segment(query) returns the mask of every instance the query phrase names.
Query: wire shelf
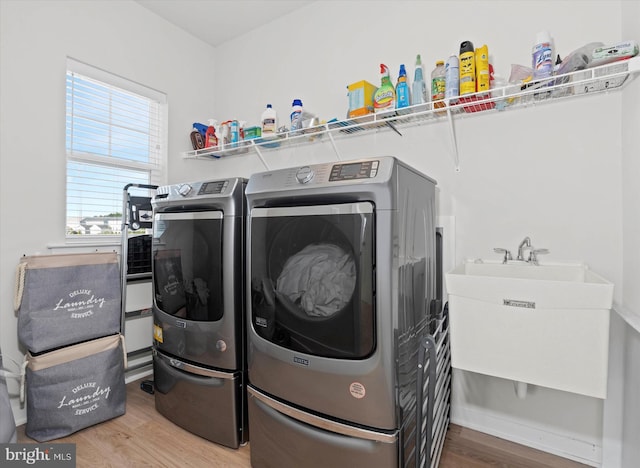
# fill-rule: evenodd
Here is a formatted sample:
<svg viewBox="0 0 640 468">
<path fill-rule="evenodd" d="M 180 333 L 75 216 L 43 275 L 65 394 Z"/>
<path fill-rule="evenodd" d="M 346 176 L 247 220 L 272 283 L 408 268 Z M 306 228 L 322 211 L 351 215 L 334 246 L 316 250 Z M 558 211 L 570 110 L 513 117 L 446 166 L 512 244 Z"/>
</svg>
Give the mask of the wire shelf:
<svg viewBox="0 0 640 468">
<path fill-rule="evenodd" d="M 434 122 L 448 122 L 453 145 L 454 161 L 457 170 L 459 170 L 459 163 L 456 138 L 453 128 L 454 120 L 482 114 L 532 106 L 620 89 L 627 82 L 629 77 L 635 77 L 640 71 L 640 57 L 632 58 L 524 84 L 514 84 L 493 88 L 488 92 L 470 94 L 443 101 L 443 107 L 434 108 L 432 102 L 412 106 L 383 113 L 376 113 L 350 119 L 330 121 L 321 125 L 279 134 L 275 137 L 247 140 L 221 148 L 216 147 L 184 152 L 183 159 L 216 159 L 254 152 L 258 154 L 263 164 L 269 168 L 261 152 L 280 149 L 291 145 L 310 144 L 323 140 L 325 136 L 329 138 L 339 158 L 339 153 L 335 145 L 335 139 L 368 132 L 392 130 L 402 136 L 400 129 L 412 126 L 428 124 Z"/>
</svg>

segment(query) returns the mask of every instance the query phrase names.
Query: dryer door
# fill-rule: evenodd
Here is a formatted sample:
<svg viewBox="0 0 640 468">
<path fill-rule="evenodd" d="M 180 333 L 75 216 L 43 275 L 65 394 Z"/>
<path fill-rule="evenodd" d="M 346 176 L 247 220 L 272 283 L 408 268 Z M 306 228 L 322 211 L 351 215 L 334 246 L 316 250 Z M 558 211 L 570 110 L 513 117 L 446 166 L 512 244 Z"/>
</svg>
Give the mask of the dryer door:
<svg viewBox="0 0 640 468">
<path fill-rule="evenodd" d="M 375 350 L 374 298 L 374 205 L 368 202 L 342 204 L 267 208 L 252 208 L 250 215 L 250 252 L 252 303 L 252 325 L 255 332 L 264 339 L 288 349 L 318 356 L 351 359 L 363 359 Z"/>
<path fill-rule="evenodd" d="M 173 316 L 192 321 L 216 321 L 221 319 L 223 314 L 222 261 L 222 243 L 223 213 L 219 211 L 206 211 L 202 212 L 176 212 L 155 214 L 153 226 L 153 280 L 155 304 L 158 309 Z"/>
</svg>

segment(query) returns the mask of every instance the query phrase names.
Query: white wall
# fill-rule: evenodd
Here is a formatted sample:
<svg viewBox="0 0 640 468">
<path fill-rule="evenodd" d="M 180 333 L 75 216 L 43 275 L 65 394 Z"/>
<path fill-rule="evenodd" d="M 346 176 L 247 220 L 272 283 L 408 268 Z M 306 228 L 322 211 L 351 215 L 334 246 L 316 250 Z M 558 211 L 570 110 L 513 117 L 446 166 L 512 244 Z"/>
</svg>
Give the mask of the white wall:
<svg viewBox="0 0 640 468">
<path fill-rule="evenodd" d="M 640 142 L 637 131 L 640 126 L 640 87 L 637 82 L 625 89 L 622 113 L 622 176 L 623 198 L 623 289 L 622 306 L 626 314 L 634 319 L 635 327 L 627 326 L 624 344 L 623 378 L 624 398 L 622 452 L 622 467 L 635 467 L 640 465 L 640 446 L 637 441 L 640 430 L 640 400 L 637 395 L 640 384 L 640 302 L 640 241 L 640 185 L 638 181 L 640 174 Z M 622 37 L 640 39 L 640 2 L 623 2 L 622 15 Z"/>
<path fill-rule="evenodd" d="M 640 275 L 640 219 L 640 211 L 637 206 L 640 201 L 640 185 L 637 180 L 640 175 L 640 158 L 638 158 L 640 147 L 637 131 L 640 125 L 640 86 L 636 84 L 625 90 L 622 112 L 622 175 L 624 220 L 623 221 L 623 248 L 624 252 L 623 263 L 624 282 L 623 287 L 624 294 L 622 302 L 626 308 L 633 312 L 640 314 L 640 290 L 637 286 Z M 623 2 L 622 29 L 624 38 L 640 38 L 640 2 Z"/>
<path fill-rule="evenodd" d="M 345 157 L 391 153 L 409 161 L 438 180 L 441 193 L 441 214 L 455 214 L 458 224 L 458 261 L 466 257 L 493 257 L 493 246 L 515 247 L 526 234 L 531 236 L 535 245 L 551 249 L 548 260 L 582 260 L 609 279 L 621 283 L 621 237 L 620 140 L 609 135 L 619 133 L 621 94 L 581 98 L 564 105 L 538 106 L 515 113 L 491 114 L 456 122 L 462 172 L 453 172 L 447 126 L 442 122 L 408 131 L 403 139 L 392 133 L 343 141 L 338 145 Z M 396 77 L 400 62 L 406 64 L 412 76 L 415 53 L 421 53 L 428 74 L 436 61 L 456 52 L 461 40 L 472 39 L 476 45 L 487 43 L 498 75 L 508 77 L 512 63 L 529 65 L 531 46 L 539 29 L 550 29 L 561 55 L 591 41 L 614 42 L 620 37 L 620 2 L 582 2 L 579 21 L 575 21 L 576 2 L 483 2 L 480 9 L 477 2 L 399 2 L 397 8 L 383 8 L 375 2 L 316 2 L 278 21 L 218 48 L 216 119 L 238 118 L 256 124 L 266 103 L 273 103 L 281 120 L 288 117 L 292 98 L 302 98 L 305 108 L 325 119 L 344 117 L 347 109 L 346 85 L 364 78 L 378 85 L 378 63 L 385 62 Z M 319 160 L 334 158 L 328 145 L 322 149 L 305 147 L 266 155 L 269 164 L 277 167 L 303 160 L 311 150 Z M 217 174 L 251 174 L 260 163 L 256 156 L 240 157 L 214 162 Z M 451 19 L 471 10 L 480 17 L 457 28 Z M 533 11 L 553 12 L 540 21 Z M 201 161 L 186 161 L 201 168 Z"/>
<path fill-rule="evenodd" d="M 528 234 L 536 247 L 546 247 L 552 252 L 541 261 L 582 261 L 616 284 L 615 299 L 619 304 L 623 297 L 623 211 L 621 122 L 623 93 L 610 93 L 501 113 L 477 116 L 456 122 L 461 173 L 454 172 L 448 129 L 443 122 L 405 130 L 403 138 L 389 132 L 337 141 L 343 158 L 394 154 L 439 181 L 439 215 L 455 217 L 456 264 L 466 258 L 496 258 L 492 247 L 514 248 Z M 324 119 L 344 117 L 347 108 L 346 85 L 364 79 L 378 85 L 378 63 L 388 64 L 395 80 L 400 63 L 405 63 L 412 77 L 415 53 L 421 53 L 428 74 L 436 61 L 456 52 L 462 40 L 472 40 L 476 46 L 487 43 L 497 75 L 508 78 L 511 64 L 529 65 L 531 49 L 538 31 L 548 29 L 552 34 L 561 56 L 593 40 L 612 44 L 621 38 L 622 2 L 600 1 L 487 1 L 483 2 L 447 1 L 379 3 L 373 2 L 317 2 L 267 26 L 217 48 L 217 120 L 236 118 L 256 124 L 265 105 L 270 102 L 285 121 L 293 98 L 302 98 L 305 108 Z M 604 401 L 534 386 L 525 400 L 517 400 L 511 382 L 470 373 L 455 372 L 453 421 L 596 465 L 603 459 Z M 275 168 L 336 159 L 330 144 L 317 144 L 264 154 L 269 165 Z M 262 168 L 256 155 L 230 157 L 215 162 L 185 161 L 195 169 L 207 163 L 215 166 L 217 175 L 248 175 Z M 637 15 L 626 20 L 637 25 L 640 21 Z"/>
<path fill-rule="evenodd" d="M 169 173 L 180 178 L 184 164 L 177 155 L 189 141 L 191 123 L 207 115 L 213 107 L 213 90 L 214 50 L 131 1 L 57 1 L 1 0 L 0 8 L 0 177 L 0 336 L 5 366 L 12 368 L 10 358 L 21 363 L 23 350 L 18 348 L 13 300 L 14 272 L 20 256 L 48 252 L 47 244 L 64 244 L 65 228 L 65 88 L 66 56 L 71 57 L 166 93 L 169 105 Z M 16 413 L 17 422 L 24 422 L 24 410 Z M 9 382 L 11 393 L 16 392 L 17 386 Z"/>
</svg>

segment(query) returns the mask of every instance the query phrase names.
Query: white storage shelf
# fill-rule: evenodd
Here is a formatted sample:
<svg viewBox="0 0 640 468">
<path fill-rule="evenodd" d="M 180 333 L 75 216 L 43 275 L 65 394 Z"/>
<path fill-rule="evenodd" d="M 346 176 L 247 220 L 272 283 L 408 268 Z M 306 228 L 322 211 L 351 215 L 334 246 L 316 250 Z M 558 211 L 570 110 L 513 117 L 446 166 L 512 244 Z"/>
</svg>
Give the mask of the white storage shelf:
<svg viewBox="0 0 640 468">
<path fill-rule="evenodd" d="M 455 102 L 448 102 L 446 108 L 432 109 L 431 103 L 418 105 L 382 114 L 371 114 L 361 117 L 330 122 L 296 131 L 283 133 L 269 139 L 257 139 L 242 141 L 232 146 L 208 148 L 183 153 L 184 159 L 217 159 L 233 155 L 255 153 L 259 156 L 265 168 L 269 167 L 263 156 L 263 151 L 271 151 L 292 145 L 311 144 L 327 137 L 333 146 L 338 158 L 340 157 L 335 143 L 336 139 L 371 131 L 393 130 L 399 134 L 401 128 L 435 122 L 448 121 L 455 169 L 459 170 L 459 159 L 453 121 L 465 117 L 482 115 L 488 112 L 497 112 L 536 105 L 619 89 L 632 78 L 640 74 L 640 56 L 633 58 L 546 79 L 529 86 L 515 85 L 494 88 L 488 93 L 477 93 L 465 96 Z"/>
<path fill-rule="evenodd" d="M 125 335 L 127 351 L 129 353 L 146 349 L 151 348 L 152 344 L 152 328 L 153 322 L 151 310 L 152 304 L 152 285 L 151 280 L 126 284 L 127 288 L 125 314 Z"/>
</svg>

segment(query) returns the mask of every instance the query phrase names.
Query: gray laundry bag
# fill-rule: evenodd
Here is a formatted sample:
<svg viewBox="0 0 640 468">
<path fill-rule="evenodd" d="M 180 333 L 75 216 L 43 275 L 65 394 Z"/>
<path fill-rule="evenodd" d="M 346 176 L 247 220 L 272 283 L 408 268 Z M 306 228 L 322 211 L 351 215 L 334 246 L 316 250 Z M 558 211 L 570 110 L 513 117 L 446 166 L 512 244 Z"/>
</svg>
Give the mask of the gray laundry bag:
<svg viewBox="0 0 640 468">
<path fill-rule="evenodd" d="M 125 361 L 126 357 L 122 335 L 118 334 L 59 349 L 35 356 L 27 353 L 26 381 L 27 415 L 26 434 L 37 441 L 41 442 L 64 437 L 77 431 L 124 414 L 126 401 L 126 390 L 124 378 Z"/>
<path fill-rule="evenodd" d="M 5 378 L 3 374 L 2 357 L 0 352 L 0 443 L 15 443 L 17 439 L 15 419 L 12 410 L 9 397 Z"/>
<path fill-rule="evenodd" d="M 31 353 L 38 353 L 120 332 L 121 314 L 121 287 L 119 263 L 117 254 L 113 252 L 102 253 L 49 255 L 22 257 L 17 269 L 14 307 L 18 314 L 18 335 L 21 342 Z"/>
</svg>

